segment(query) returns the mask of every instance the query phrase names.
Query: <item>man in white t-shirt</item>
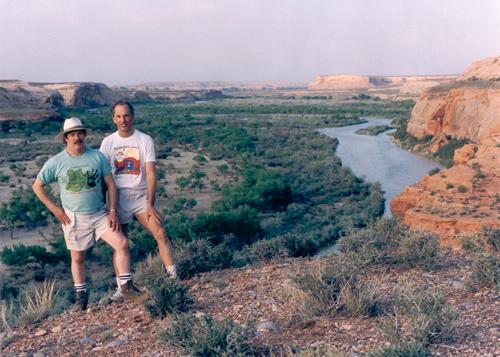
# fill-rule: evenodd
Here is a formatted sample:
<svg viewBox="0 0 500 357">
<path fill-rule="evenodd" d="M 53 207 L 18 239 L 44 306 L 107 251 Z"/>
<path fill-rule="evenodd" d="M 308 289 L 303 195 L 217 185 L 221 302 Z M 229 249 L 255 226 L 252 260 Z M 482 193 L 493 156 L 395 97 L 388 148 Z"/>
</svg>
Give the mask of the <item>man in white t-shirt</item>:
<svg viewBox="0 0 500 357">
<path fill-rule="evenodd" d="M 165 266 L 167 271 L 172 277 L 177 278 L 173 257 L 173 251 L 171 243 L 166 234 L 163 224 L 163 219 L 155 207 L 155 199 L 156 181 L 155 166 L 156 162 L 154 144 L 150 136 L 141 132 L 133 127 L 134 109 L 130 103 L 123 101 L 118 101 L 111 108 L 114 123 L 117 127 L 117 131 L 103 139 L 100 150 L 106 157 L 110 163 L 118 191 L 118 217 L 124 231 L 127 232 L 126 225 L 132 221 L 134 217 L 144 228 L 152 234 L 157 243 L 160 257 Z M 120 289 L 119 288 L 113 297 L 114 301 L 121 298 Z"/>
</svg>

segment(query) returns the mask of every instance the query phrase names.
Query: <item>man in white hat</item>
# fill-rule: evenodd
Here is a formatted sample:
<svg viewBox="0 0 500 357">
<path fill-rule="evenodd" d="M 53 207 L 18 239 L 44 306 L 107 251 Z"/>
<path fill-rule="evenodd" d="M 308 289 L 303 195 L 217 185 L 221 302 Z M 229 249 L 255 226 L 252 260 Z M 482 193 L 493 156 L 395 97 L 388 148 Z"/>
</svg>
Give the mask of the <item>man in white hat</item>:
<svg viewBox="0 0 500 357">
<path fill-rule="evenodd" d="M 131 279 L 130 260 L 127 239 L 121 232 L 116 210 L 117 204 L 117 194 L 109 163 L 100 151 L 85 147 L 85 138 L 87 131 L 78 118 L 70 118 L 65 120 L 63 130 L 59 135 L 65 142 L 66 148 L 46 162 L 38 174 L 33 186 L 33 191 L 44 205 L 49 209 L 62 224 L 65 241 L 71 256 L 71 270 L 76 292 L 76 310 L 83 310 L 87 308 L 88 298 L 84 265 L 85 257 L 85 251 L 94 245 L 98 239 L 102 239 L 114 249 L 116 256 L 116 263 L 122 290 L 125 299 L 134 300 L 144 295 L 133 284 Z M 58 182 L 62 207 L 57 206 L 45 191 L 45 185 Z M 104 209 L 102 193 L 102 184 L 103 180 L 109 189 L 109 213 Z"/>
<path fill-rule="evenodd" d="M 150 136 L 135 129 L 133 125 L 134 117 L 134 108 L 129 102 L 118 101 L 111 108 L 113 121 L 117 128 L 117 131 L 103 139 L 100 149 L 112 166 L 113 175 L 115 179 L 119 197 L 118 202 L 118 213 L 123 229 L 126 233 L 126 224 L 130 223 L 134 218 L 148 231 L 152 234 L 156 241 L 158 246 L 159 255 L 167 271 L 173 279 L 177 277 L 176 268 L 173 258 L 173 251 L 171 243 L 166 234 L 163 223 L 163 219 L 155 207 L 155 195 L 156 183 L 155 166 L 156 162 L 154 144 Z M 116 300 L 121 299 L 120 285 L 111 299 Z"/>
</svg>

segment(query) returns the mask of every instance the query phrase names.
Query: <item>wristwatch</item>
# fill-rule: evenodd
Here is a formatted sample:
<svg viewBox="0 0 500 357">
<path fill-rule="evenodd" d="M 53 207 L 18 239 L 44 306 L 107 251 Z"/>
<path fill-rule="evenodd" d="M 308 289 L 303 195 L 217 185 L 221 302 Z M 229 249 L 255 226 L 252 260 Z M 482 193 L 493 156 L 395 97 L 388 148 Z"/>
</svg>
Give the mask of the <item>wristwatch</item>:
<svg viewBox="0 0 500 357">
<path fill-rule="evenodd" d="M 115 208 L 111 208 L 110 207 L 109 212 L 116 212 L 116 209 Z"/>
</svg>

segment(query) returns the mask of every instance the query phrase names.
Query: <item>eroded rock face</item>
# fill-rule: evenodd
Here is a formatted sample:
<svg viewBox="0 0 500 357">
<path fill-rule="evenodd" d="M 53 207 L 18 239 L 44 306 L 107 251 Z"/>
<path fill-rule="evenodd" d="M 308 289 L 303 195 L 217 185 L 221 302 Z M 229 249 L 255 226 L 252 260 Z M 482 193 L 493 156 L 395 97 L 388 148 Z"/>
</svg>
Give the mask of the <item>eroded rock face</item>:
<svg viewBox="0 0 500 357">
<path fill-rule="evenodd" d="M 54 84 L 47 84 L 42 87 L 49 89 L 55 90 L 61 94 L 63 98 L 65 106 L 78 107 L 90 107 L 104 105 L 109 105 L 122 98 L 121 96 L 113 91 L 104 84 L 100 83 L 56 83 Z"/>
<path fill-rule="evenodd" d="M 312 90 L 332 90 L 355 89 L 367 89 L 372 87 L 368 77 L 353 75 L 335 75 L 331 76 L 318 76 L 313 83 L 310 84 L 309 89 Z"/>
<path fill-rule="evenodd" d="M 420 95 L 422 91 L 435 85 L 450 81 L 456 78 L 456 76 L 370 76 L 348 75 L 326 75 L 317 77 L 314 82 L 309 85 L 309 89 L 314 91 L 319 90 L 346 90 L 388 88 L 393 88 L 400 89 L 400 94 L 404 96 L 413 96 Z"/>
<path fill-rule="evenodd" d="M 479 60 L 470 65 L 464 72 L 457 80 L 468 80 L 472 79 L 487 80 L 500 80 L 500 57 L 494 57 L 490 58 Z"/>
<path fill-rule="evenodd" d="M 475 231 L 486 225 L 500 228 L 500 85 L 495 78 L 500 78 L 500 57 L 474 62 L 458 80 L 450 85 L 431 89 L 423 94 L 414 107 L 407 128 L 408 133 L 420 139 L 429 135 L 433 137 L 432 143 L 428 148 L 432 152 L 446 144 L 450 138 L 468 139 L 474 143 L 465 146 L 455 151 L 453 167 L 432 176 L 426 176 L 416 184 L 409 187 L 392 200 L 390 207 L 394 215 L 401 217 L 404 222 L 415 228 L 427 230 L 440 234 L 443 244 L 456 247 L 460 245 L 456 235 L 460 233 Z"/>
<path fill-rule="evenodd" d="M 466 138 L 480 145 L 493 146 L 500 143 L 500 88 L 493 88 L 485 89 L 464 87 L 451 89 L 447 92 L 429 93 L 424 93 L 413 108 L 407 129 L 408 133 L 420 139 L 428 135 L 436 136 L 443 133 L 447 136 L 457 138 Z"/>
<path fill-rule="evenodd" d="M 465 164 L 471 160 L 475 155 L 477 151 L 477 146 L 473 144 L 467 144 L 460 148 L 455 150 L 453 160 L 454 165 L 461 165 Z"/>
<path fill-rule="evenodd" d="M 456 237 L 456 234 L 480 230 L 481 226 L 486 225 L 500 228 L 500 148 L 494 147 L 481 147 L 474 158 L 470 160 L 465 164 L 457 165 L 432 176 L 426 176 L 416 184 L 408 187 L 391 201 L 390 207 L 393 214 L 401 218 L 403 222 L 414 228 L 431 231 L 439 234 L 443 245 L 449 245 L 453 247 L 459 247 L 460 243 Z"/>
<path fill-rule="evenodd" d="M 57 91 L 40 86 L 31 84 L 18 80 L 6 80 L 4 81 L 0 81 L 0 108 L 26 108 L 49 109 L 57 108 L 62 106 L 63 102 L 62 96 Z"/>
</svg>

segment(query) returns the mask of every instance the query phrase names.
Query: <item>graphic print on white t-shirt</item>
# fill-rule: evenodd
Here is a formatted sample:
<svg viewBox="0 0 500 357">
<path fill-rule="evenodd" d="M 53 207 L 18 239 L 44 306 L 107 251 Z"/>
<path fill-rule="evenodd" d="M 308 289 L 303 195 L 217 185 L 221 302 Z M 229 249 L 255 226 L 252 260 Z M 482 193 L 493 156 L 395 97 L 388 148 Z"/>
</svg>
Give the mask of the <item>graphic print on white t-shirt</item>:
<svg viewBox="0 0 500 357">
<path fill-rule="evenodd" d="M 114 148 L 114 161 L 115 175 L 130 174 L 135 175 L 139 175 L 141 170 L 139 147 L 119 146 Z"/>
</svg>

